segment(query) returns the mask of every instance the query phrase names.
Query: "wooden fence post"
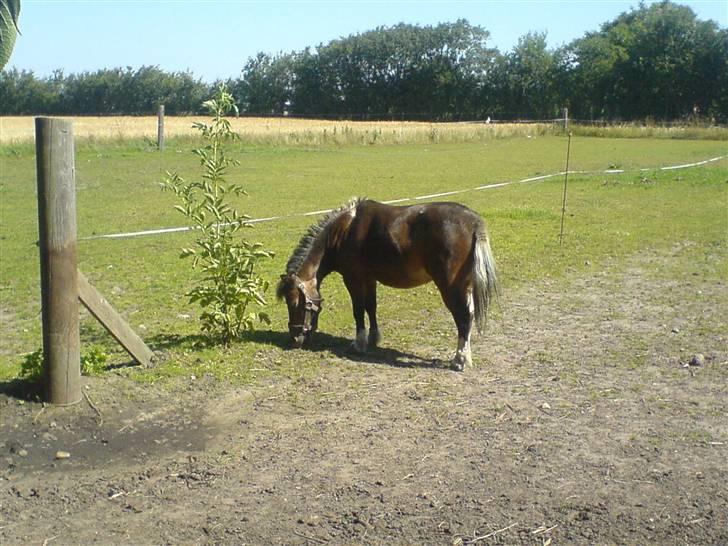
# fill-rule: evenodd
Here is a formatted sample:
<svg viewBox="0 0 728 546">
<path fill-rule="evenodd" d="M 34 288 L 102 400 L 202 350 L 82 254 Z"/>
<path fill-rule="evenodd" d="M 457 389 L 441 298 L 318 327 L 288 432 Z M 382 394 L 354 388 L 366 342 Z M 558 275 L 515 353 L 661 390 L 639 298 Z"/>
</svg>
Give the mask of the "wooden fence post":
<svg viewBox="0 0 728 546">
<path fill-rule="evenodd" d="M 74 145 L 72 123 L 66 120 L 40 117 L 35 120 L 41 286 L 43 347 L 44 358 L 43 367 L 44 393 L 46 402 L 59 405 L 68 405 L 78 403 L 81 397 L 79 315 L 77 281 L 77 255 Z"/>
<path fill-rule="evenodd" d="M 164 132 L 164 127 L 165 105 L 159 105 L 158 112 L 158 125 L 157 129 L 158 135 L 158 147 L 159 151 L 164 151 L 164 143 L 165 139 Z"/>
</svg>

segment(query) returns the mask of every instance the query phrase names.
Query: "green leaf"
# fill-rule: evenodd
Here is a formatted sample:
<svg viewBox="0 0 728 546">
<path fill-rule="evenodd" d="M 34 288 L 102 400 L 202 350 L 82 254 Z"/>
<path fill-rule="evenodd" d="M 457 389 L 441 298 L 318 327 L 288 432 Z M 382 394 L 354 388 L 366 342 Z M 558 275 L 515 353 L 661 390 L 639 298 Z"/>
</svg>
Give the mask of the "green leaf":
<svg viewBox="0 0 728 546">
<path fill-rule="evenodd" d="M 18 21 L 20 10 L 20 0 L 0 0 L 0 70 L 4 69 L 10 58 L 15 45 L 16 37 L 19 32 Z"/>
</svg>

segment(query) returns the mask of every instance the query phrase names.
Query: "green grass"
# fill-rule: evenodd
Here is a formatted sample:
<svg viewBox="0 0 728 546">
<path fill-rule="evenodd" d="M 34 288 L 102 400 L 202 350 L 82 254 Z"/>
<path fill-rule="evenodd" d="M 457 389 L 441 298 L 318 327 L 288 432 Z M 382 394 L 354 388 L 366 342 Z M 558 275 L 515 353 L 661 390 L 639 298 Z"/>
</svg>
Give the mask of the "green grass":
<svg viewBox="0 0 728 546">
<path fill-rule="evenodd" d="M 153 349 L 165 351 L 167 361 L 155 369 L 130 372 L 141 381 L 156 381 L 169 377 L 211 374 L 232 382 L 248 382 L 269 374 L 299 375 L 322 365 L 327 355 L 344 348 L 353 331 L 349 299 L 338 276 L 327 279 L 323 290 L 327 303 L 320 324 L 325 336 L 314 351 L 289 352 L 279 347 L 285 339 L 287 317 L 284 305 L 271 301 L 272 326 L 227 349 L 202 345 L 194 309 L 183 295 L 192 285 L 189 263 L 178 259 L 178 250 L 190 240 L 186 233 L 114 240 L 83 239 L 92 235 L 179 226 L 184 218 L 173 210 L 173 196 L 158 189 L 167 169 L 191 178 L 199 172 L 187 140 L 161 154 L 136 142 L 96 143 L 79 147 L 76 160 L 80 267 Z M 482 214 L 487 220 L 506 291 L 545 277 L 558 278 L 608 259 L 614 260 L 651 247 L 668 248 L 680 241 L 693 241 L 699 251 L 723 257 L 714 274 L 727 279 L 725 246 L 728 229 L 728 160 L 693 169 L 569 177 L 564 246 L 558 242 L 563 180 L 558 178 L 451 196 Z M 567 140 L 563 137 L 505 139 L 472 143 L 383 146 L 254 147 L 242 145 L 232 151 L 243 163 L 230 176 L 243 184 L 251 195 L 237 203 L 242 211 L 254 217 L 295 215 L 272 223 L 259 224 L 247 234 L 276 252 L 276 258 L 266 264 L 263 274 L 275 284 L 294 245 L 313 218 L 296 216 L 302 212 L 336 207 L 356 194 L 384 200 L 462 189 L 562 171 Z M 0 312 L 3 334 L 0 343 L 0 380 L 17 376 L 23 356 L 41 347 L 34 154 L 31 146 L 0 149 Z M 575 170 L 632 169 L 693 162 L 726 153 L 724 141 L 572 138 L 571 168 Z M 380 313 L 388 347 L 416 351 L 424 323 L 437 310 L 433 331 L 433 352 L 447 358 L 452 348 L 453 328 L 433 285 L 410 291 L 380 290 Z M 82 322 L 82 344 L 98 344 L 118 362 L 128 360 L 94 321 L 85 315 Z"/>
<path fill-rule="evenodd" d="M 581 125 L 575 124 L 570 128 L 575 136 L 586 137 L 631 138 L 672 139 L 684 140 L 693 139 L 728 140 L 728 131 L 727 127 L 715 126 L 685 125 L 664 127 L 655 124 L 646 126 L 632 124 L 616 125 L 603 127 L 588 125 Z"/>
</svg>

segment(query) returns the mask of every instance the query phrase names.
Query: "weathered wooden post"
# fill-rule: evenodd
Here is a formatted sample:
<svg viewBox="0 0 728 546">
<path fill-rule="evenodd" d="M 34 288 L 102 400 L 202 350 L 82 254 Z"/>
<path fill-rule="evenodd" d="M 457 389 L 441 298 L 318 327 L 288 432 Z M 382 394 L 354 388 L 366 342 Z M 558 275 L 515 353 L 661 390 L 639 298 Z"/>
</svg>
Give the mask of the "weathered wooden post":
<svg viewBox="0 0 728 546">
<path fill-rule="evenodd" d="M 568 108 L 564 106 L 563 111 L 563 128 L 564 132 L 567 132 L 568 130 L 569 121 L 568 116 Z"/>
<path fill-rule="evenodd" d="M 158 112 L 158 124 L 157 128 L 158 136 L 158 147 L 159 151 L 164 151 L 164 126 L 165 106 L 163 105 L 159 105 Z"/>
<path fill-rule="evenodd" d="M 58 405 L 76 404 L 81 398 L 79 316 L 77 282 L 77 254 L 74 145 L 72 123 L 65 120 L 40 117 L 35 119 L 41 286 L 43 346 L 44 359 L 43 368 L 44 393 L 46 401 Z"/>
</svg>

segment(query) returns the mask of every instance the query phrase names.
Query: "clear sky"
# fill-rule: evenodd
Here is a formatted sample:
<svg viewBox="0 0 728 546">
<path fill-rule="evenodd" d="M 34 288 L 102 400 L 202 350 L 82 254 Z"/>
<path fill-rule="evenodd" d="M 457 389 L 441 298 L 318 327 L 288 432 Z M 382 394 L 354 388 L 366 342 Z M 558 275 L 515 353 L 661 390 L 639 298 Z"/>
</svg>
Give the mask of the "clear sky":
<svg viewBox="0 0 728 546">
<path fill-rule="evenodd" d="M 155 65 L 167 71 L 188 71 L 208 82 L 219 78 L 238 77 L 247 59 L 260 51 L 271 53 L 297 51 L 342 37 L 401 22 L 430 26 L 463 18 L 491 32 L 489 46 L 508 52 L 516 43 L 519 37 L 530 31 L 545 31 L 551 48 L 567 43 L 637 5 L 639 1 L 605 0 L 457 0 L 452 1 L 418 0 L 321 0 L 317 1 L 175 0 L 21 0 L 20 27 L 21 33 L 8 66 L 34 71 L 38 76 L 46 76 L 59 68 L 69 73 L 117 67 Z M 690 6 L 700 19 L 712 19 L 724 27 L 728 26 L 728 0 L 693 0 L 677 2 Z"/>
</svg>

